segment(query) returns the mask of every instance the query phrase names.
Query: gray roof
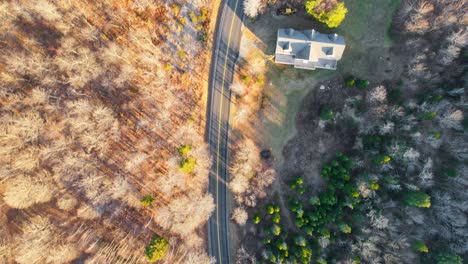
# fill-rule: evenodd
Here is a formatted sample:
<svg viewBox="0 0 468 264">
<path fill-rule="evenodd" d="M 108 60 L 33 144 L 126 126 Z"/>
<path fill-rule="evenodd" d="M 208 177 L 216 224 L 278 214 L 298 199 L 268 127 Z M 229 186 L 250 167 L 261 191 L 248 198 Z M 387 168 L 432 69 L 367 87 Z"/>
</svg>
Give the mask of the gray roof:
<svg viewBox="0 0 468 264">
<path fill-rule="evenodd" d="M 314 69 L 317 68 L 336 69 L 337 61 L 341 59 L 345 46 L 344 38 L 335 34 L 322 34 L 312 29 L 310 30 L 297 30 L 289 28 L 290 29 L 279 29 L 278 32 L 276 49 L 275 54 L 275 62 L 285 64 L 291 64 L 298 68 Z"/>
</svg>

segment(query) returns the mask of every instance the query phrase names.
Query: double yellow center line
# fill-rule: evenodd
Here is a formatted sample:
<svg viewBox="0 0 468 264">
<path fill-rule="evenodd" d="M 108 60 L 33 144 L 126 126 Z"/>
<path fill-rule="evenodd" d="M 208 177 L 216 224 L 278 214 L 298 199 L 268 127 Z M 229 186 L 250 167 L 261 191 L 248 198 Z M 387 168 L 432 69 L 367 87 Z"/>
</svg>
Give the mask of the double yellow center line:
<svg viewBox="0 0 468 264">
<path fill-rule="evenodd" d="M 224 97 L 224 86 L 226 71 L 229 52 L 229 46 L 232 34 L 233 26 L 239 0 L 236 0 L 235 6 L 234 8 L 230 26 L 230 32 L 229 30 L 228 40 L 226 44 L 226 52 L 223 72 L 221 88 L 220 105 L 219 109 L 218 122 L 218 133 L 217 150 L 216 173 L 217 171 L 216 184 L 216 205 L 217 229 L 218 251 L 218 255 L 220 263 L 218 264 L 223 264 L 221 250 L 220 232 L 219 223 L 219 179 L 220 149 L 220 145 L 221 125 L 222 125 L 221 121 L 223 105 Z"/>
</svg>

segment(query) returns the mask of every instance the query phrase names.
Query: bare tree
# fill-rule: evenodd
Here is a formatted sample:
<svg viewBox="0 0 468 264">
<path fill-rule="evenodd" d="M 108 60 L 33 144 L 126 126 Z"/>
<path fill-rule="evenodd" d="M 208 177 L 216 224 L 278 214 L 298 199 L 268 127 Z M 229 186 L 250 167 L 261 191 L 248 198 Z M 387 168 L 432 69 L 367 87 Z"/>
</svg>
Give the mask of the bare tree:
<svg viewBox="0 0 468 264">
<path fill-rule="evenodd" d="M 245 225 L 248 219 L 248 215 L 246 210 L 245 209 L 240 207 L 237 207 L 233 210 L 231 218 L 232 219 L 238 224 L 242 226 Z"/>
<path fill-rule="evenodd" d="M 251 18 L 254 18 L 259 14 L 262 2 L 259 0 L 248 0 L 244 1 L 244 14 Z"/>
<path fill-rule="evenodd" d="M 57 207 L 62 210 L 66 211 L 70 211 L 71 210 L 76 206 L 78 202 L 76 198 L 70 195 L 66 194 L 57 199 Z"/>
<path fill-rule="evenodd" d="M 52 199 L 53 195 L 53 185 L 45 178 L 40 178 L 36 179 L 26 176 L 22 175 L 11 179 L 7 181 L 7 183 L 3 198 L 6 204 L 11 207 L 21 209 L 29 207 L 37 203 L 43 203 L 48 201 Z"/>
</svg>

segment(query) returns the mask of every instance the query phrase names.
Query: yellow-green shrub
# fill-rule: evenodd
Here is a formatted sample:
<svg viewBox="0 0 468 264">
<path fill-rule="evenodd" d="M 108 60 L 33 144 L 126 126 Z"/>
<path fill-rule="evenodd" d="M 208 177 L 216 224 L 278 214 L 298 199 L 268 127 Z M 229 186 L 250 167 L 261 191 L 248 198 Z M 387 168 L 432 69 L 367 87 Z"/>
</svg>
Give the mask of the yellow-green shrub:
<svg viewBox="0 0 468 264">
<path fill-rule="evenodd" d="M 317 12 L 317 7 L 321 4 L 323 0 L 308 0 L 305 4 L 305 8 L 307 13 L 311 15 L 319 21 L 326 24 L 328 27 L 333 28 L 338 27 L 344 19 L 348 10 L 345 6 L 343 2 L 338 3 L 328 12 L 324 10 Z"/>
</svg>

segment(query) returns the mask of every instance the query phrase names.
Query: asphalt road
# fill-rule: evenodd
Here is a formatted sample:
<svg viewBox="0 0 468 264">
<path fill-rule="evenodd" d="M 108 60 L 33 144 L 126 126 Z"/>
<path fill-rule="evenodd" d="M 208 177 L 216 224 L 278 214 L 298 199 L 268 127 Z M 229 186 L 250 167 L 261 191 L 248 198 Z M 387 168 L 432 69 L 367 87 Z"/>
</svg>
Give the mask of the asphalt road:
<svg viewBox="0 0 468 264">
<path fill-rule="evenodd" d="M 238 57 L 241 35 L 241 30 L 243 19 L 243 0 L 222 0 L 222 10 L 217 20 L 214 54 L 211 67 L 208 108 L 208 128 L 207 128 L 210 151 L 214 160 L 209 179 L 209 191 L 213 194 L 215 201 L 215 210 L 208 222 L 208 248 L 210 256 L 214 256 L 218 264 L 230 263 L 229 241 L 230 237 L 229 228 L 229 213 L 227 209 L 227 199 L 229 199 L 227 183 L 229 182 L 228 167 L 228 163 L 229 155 L 228 151 L 229 137 L 229 121 L 231 98 L 230 86 L 233 80 L 235 64 Z"/>
</svg>

